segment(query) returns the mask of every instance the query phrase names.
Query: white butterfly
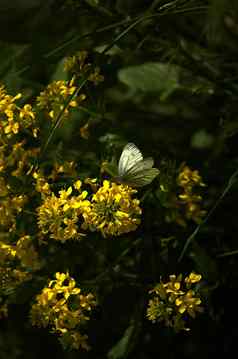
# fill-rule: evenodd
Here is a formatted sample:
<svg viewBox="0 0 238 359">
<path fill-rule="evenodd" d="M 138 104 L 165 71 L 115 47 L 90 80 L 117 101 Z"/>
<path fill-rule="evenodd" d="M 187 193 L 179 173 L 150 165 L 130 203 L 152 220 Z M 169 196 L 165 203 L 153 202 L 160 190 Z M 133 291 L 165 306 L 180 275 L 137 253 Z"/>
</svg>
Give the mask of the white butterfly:
<svg viewBox="0 0 238 359">
<path fill-rule="evenodd" d="M 118 165 L 118 176 L 116 179 L 118 182 L 126 184 L 132 187 L 141 187 L 150 184 L 153 180 L 159 173 L 159 171 L 157 168 L 153 168 L 154 160 L 150 157 L 143 159 L 142 153 L 140 151 L 136 146 L 136 145 L 132 143 L 128 143 L 124 148 L 120 157 Z"/>
</svg>

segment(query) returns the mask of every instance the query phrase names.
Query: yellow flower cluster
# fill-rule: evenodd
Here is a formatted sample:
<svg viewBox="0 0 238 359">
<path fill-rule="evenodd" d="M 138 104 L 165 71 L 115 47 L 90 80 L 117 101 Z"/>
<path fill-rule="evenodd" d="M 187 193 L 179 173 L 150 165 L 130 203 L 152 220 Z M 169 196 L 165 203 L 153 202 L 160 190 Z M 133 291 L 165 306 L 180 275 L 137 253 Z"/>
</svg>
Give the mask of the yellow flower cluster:
<svg viewBox="0 0 238 359">
<path fill-rule="evenodd" d="M 16 255 L 18 259 L 19 259 L 22 267 L 25 268 L 29 269 L 32 271 L 37 270 L 41 267 L 41 263 L 39 259 L 38 252 L 37 252 L 33 243 L 33 238 L 29 235 L 25 235 L 21 237 L 20 237 L 16 244 Z"/>
<path fill-rule="evenodd" d="M 35 123 L 35 114 L 30 104 L 25 104 L 22 109 L 15 102 L 23 96 L 20 93 L 15 96 L 8 95 L 3 85 L 0 85 L 0 113 L 1 117 L 0 130 L 0 137 L 5 143 L 5 140 L 10 138 L 18 133 L 21 129 L 31 128 L 34 137 L 38 136 L 37 135 L 37 128 L 34 127 Z"/>
<path fill-rule="evenodd" d="M 70 186 L 67 190 L 63 190 L 59 191 L 59 195 L 57 196 L 53 193 L 45 197 L 43 204 L 37 209 L 38 215 L 38 225 L 40 229 L 44 235 L 48 235 L 52 238 L 64 242 L 70 239 L 77 239 L 84 234 L 79 232 L 79 228 L 80 220 L 82 223 L 82 215 L 86 209 L 90 206 L 90 202 L 86 198 L 88 194 L 87 191 L 81 191 L 81 181 L 77 181 L 74 185 L 75 190 L 77 193 L 77 195 L 73 195 L 73 188 Z"/>
<path fill-rule="evenodd" d="M 54 185 L 58 179 L 63 178 L 64 180 L 68 177 L 72 178 L 76 178 L 77 174 L 75 167 L 76 165 L 74 161 L 65 161 L 60 164 L 56 162 L 53 164 L 51 172 L 47 175 L 47 176 L 43 174 L 43 171 L 36 168 L 32 174 L 33 177 L 35 181 L 35 190 L 40 193 L 43 198 L 47 195 L 49 195 L 52 193 L 51 186 L 52 182 Z"/>
<path fill-rule="evenodd" d="M 205 185 L 202 180 L 202 179 L 197 170 L 191 170 L 188 166 L 184 165 L 181 170 L 178 176 L 177 181 L 178 185 L 182 188 L 182 192 L 179 196 L 180 203 L 182 204 L 185 209 L 185 216 L 187 220 L 191 219 L 198 224 L 206 213 L 206 211 L 201 209 L 201 204 L 202 199 L 201 195 L 195 193 L 195 188 L 204 187 Z"/>
<path fill-rule="evenodd" d="M 43 198 L 46 195 L 50 195 L 51 193 L 50 185 L 47 181 L 45 177 L 39 170 L 35 170 L 32 175 L 36 182 L 35 185 L 35 190 L 40 193 Z"/>
<path fill-rule="evenodd" d="M 27 149 L 23 147 L 27 144 L 25 140 L 16 143 L 9 146 L 4 145 L 0 146 L 0 173 L 10 170 L 11 175 L 15 177 L 20 177 L 29 174 L 31 170 L 32 166 L 31 162 L 38 156 L 40 149 L 38 148 L 33 148 Z"/>
<path fill-rule="evenodd" d="M 45 90 L 41 92 L 37 99 L 37 106 L 41 109 L 46 111 L 52 120 L 56 120 L 57 116 L 64 110 L 63 116 L 66 117 L 69 113 L 69 108 L 75 108 L 81 102 L 85 100 L 86 96 L 85 94 L 81 94 L 70 100 L 71 96 L 75 93 L 77 88 L 74 84 L 74 78 L 69 82 L 62 80 L 54 81 L 47 86 Z M 65 109 L 64 108 L 68 100 L 69 102 Z"/>
<path fill-rule="evenodd" d="M 38 225 L 43 235 L 48 235 L 53 239 L 63 242 L 70 239 L 78 239 L 85 234 L 81 233 L 80 230 L 100 231 L 104 237 L 111 236 L 117 236 L 123 233 L 127 233 L 136 229 L 140 222 L 141 210 L 139 206 L 139 200 L 131 198 L 137 191 L 127 186 L 109 182 L 105 180 L 102 186 L 98 188 L 98 184 L 96 183 L 96 179 L 86 179 L 84 184 L 89 184 L 92 189 L 96 191 L 89 200 L 87 191 L 81 189 L 82 184 L 79 180 L 74 183 L 74 191 L 71 186 L 66 190 L 59 191 L 58 196 L 51 192 L 48 182 L 35 172 L 34 176 L 37 180 L 37 190 L 42 193 L 43 203 L 38 209 Z"/>
<path fill-rule="evenodd" d="M 170 281 L 166 283 L 161 282 L 152 290 L 148 293 L 153 294 L 153 298 L 149 300 L 147 311 L 147 318 L 153 322 L 164 322 L 166 326 L 174 328 L 175 331 L 186 330 L 186 331 L 191 330 L 186 325 L 188 316 L 195 318 L 197 312 L 201 312 L 202 310 L 200 297 L 196 293 L 196 292 L 192 287 L 201 280 L 201 275 L 191 272 L 183 281 L 182 275 L 177 276 L 175 275 L 170 275 Z"/>
<path fill-rule="evenodd" d="M 88 350 L 90 348 L 87 342 L 88 336 L 81 333 L 86 322 L 90 319 L 89 314 L 96 305 L 95 297 L 90 293 L 86 295 L 81 294 L 81 289 L 77 287 L 74 279 L 67 273 L 61 273 L 57 272 L 55 276 L 56 279 L 50 281 L 48 286 L 44 288 L 40 294 L 36 298 L 36 303 L 32 306 L 30 315 L 32 324 L 39 327 L 50 327 L 53 332 L 59 335 L 61 343 L 66 347 L 78 349 L 80 348 Z"/>
<path fill-rule="evenodd" d="M 16 250 L 15 246 L 9 244 L 2 241 L 0 241 L 0 266 L 4 265 L 10 262 L 15 259 L 16 254 Z"/>
<path fill-rule="evenodd" d="M 16 228 L 16 219 L 18 214 L 21 213 L 24 205 L 27 201 L 27 197 L 24 195 L 15 195 L 11 194 L 11 189 L 10 185 L 6 184 L 4 179 L 0 176 L 0 232 L 4 232 L 6 235 L 8 230 L 8 232 L 13 232 Z"/>
<path fill-rule="evenodd" d="M 136 190 L 124 185 L 120 185 L 104 180 L 103 184 L 92 197 L 91 203 L 84 212 L 83 215 L 85 221 L 84 228 L 89 228 L 91 230 L 96 230 L 101 232 L 104 237 L 109 236 L 117 236 L 123 233 L 127 233 L 136 229 L 140 223 L 141 210 L 139 206 L 139 199 L 132 199 L 133 194 L 137 192 Z"/>
<path fill-rule="evenodd" d="M 15 245 L 9 244 L 1 239 L 0 244 L 0 318 L 7 317 L 8 313 L 8 297 L 14 293 L 15 289 L 23 283 L 31 278 L 31 274 L 21 267 L 21 263 L 17 263 L 16 259 L 22 259 L 18 257 L 18 253 L 19 247 Z M 25 252 L 25 257 L 30 256 L 32 253 Z M 36 267 L 36 263 L 34 263 L 33 269 Z"/>
<path fill-rule="evenodd" d="M 87 51 L 83 50 L 78 52 L 74 55 L 70 57 L 69 57 L 65 60 L 64 67 L 65 71 L 69 72 L 78 77 L 81 76 L 86 76 L 88 80 L 92 82 L 96 85 L 101 82 L 104 81 L 104 76 L 100 74 L 100 68 L 96 66 L 93 66 L 89 61 L 89 55 Z"/>
<path fill-rule="evenodd" d="M 76 163 L 73 161 L 65 161 L 61 163 L 56 162 L 54 163 L 53 168 L 49 176 L 49 178 L 53 181 L 54 181 L 60 177 L 60 176 L 67 177 L 67 176 L 73 178 L 73 177 L 76 178 L 77 174 L 76 168 Z"/>
<path fill-rule="evenodd" d="M 34 246 L 32 236 L 26 235 L 19 238 L 16 244 L 10 244 L 6 241 L 0 240 L 0 265 L 4 266 L 12 264 L 14 260 L 19 259 L 19 267 L 26 268 L 31 270 L 36 270 L 40 268 L 41 264 L 39 260 L 38 254 Z"/>
</svg>

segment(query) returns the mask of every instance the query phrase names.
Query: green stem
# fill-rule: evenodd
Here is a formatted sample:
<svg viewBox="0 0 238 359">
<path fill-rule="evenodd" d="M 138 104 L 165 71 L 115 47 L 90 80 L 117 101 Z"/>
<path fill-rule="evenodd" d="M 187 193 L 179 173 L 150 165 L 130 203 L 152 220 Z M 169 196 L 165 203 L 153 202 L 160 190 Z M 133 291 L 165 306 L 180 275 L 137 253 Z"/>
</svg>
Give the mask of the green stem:
<svg viewBox="0 0 238 359">
<path fill-rule="evenodd" d="M 226 187 L 217 200 L 214 205 L 208 213 L 204 220 L 198 225 L 194 231 L 188 238 L 178 259 L 178 262 L 180 262 L 183 258 L 189 246 L 197 234 L 200 230 L 202 226 L 206 223 L 223 199 L 230 190 L 233 185 L 237 180 L 238 172 L 238 170 L 236 170 L 231 176 Z"/>
<path fill-rule="evenodd" d="M 238 254 L 238 250 L 232 250 L 234 251 L 225 252 L 221 254 L 219 254 L 218 253 L 217 258 L 227 257 L 228 256 L 237 255 Z"/>
<path fill-rule="evenodd" d="M 69 98 L 66 102 L 63 108 L 59 113 L 54 124 L 50 133 L 47 139 L 42 151 L 42 155 L 44 154 L 56 130 L 60 125 L 62 121 L 64 113 L 69 104 L 72 100 L 83 87 L 88 80 L 88 78 L 87 78 L 83 80 L 79 87 L 77 87 Z"/>
</svg>

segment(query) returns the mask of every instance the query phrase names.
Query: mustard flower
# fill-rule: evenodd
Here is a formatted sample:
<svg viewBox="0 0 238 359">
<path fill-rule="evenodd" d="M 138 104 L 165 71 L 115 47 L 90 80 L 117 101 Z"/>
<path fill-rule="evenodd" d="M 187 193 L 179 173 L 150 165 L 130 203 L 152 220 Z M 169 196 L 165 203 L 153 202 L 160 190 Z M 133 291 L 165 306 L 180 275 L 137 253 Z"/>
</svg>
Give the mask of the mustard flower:
<svg viewBox="0 0 238 359">
<path fill-rule="evenodd" d="M 92 197 L 90 206 L 86 207 L 83 215 L 85 223 L 84 222 L 84 227 L 93 231 L 96 230 L 101 232 L 104 237 L 109 236 L 117 236 L 121 234 L 136 230 L 140 222 L 141 210 L 139 206 L 139 200 L 132 198 L 133 194 L 137 192 L 137 191 L 125 185 L 120 185 L 104 180 L 103 184 Z"/>
<path fill-rule="evenodd" d="M 49 195 L 51 194 L 51 190 L 50 185 L 47 181 L 46 179 L 40 171 L 35 170 L 32 175 L 35 180 L 36 180 L 35 187 L 36 191 L 40 193 L 41 193 L 42 197 L 46 196 L 44 195 Z"/>
<path fill-rule="evenodd" d="M 178 184 L 183 191 L 178 195 L 180 204 L 184 207 L 185 215 L 186 220 L 192 220 L 198 224 L 207 212 L 201 208 L 202 196 L 195 192 L 197 188 L 205 186 L 199 173 L 197 170 L 191 170 L 187 165 L 183 165 L 177 179 Z"/>
<path fill-rule="evenodd" d="M 1 240 L 0 243 L 0 265 L 4 265 L 13 260 L 15 260 L 14 259 L 16 255 L 16 250 L 15 246 L 4 242 L 4 241 Z"/>
<path fill-rule="evenodd" d="M 73 161 L 65 161 L 61 163 L 56 162 L 53 164 L 53 168 L 48 178 L 54 181 L 60 177 L 61 176 L 68 177 L 72 177 L 70 178 L 76 177 L 77 173 L 76 168 L 76 163 Z"/>
<path fill-rule="evenodd" d="M 43 204 L 37 209 L 38 215 L 38 225 L 41 231 L 45 235 L 49 235 L 53 239 L 63 242 L 70 239 L 78 239 L 83 235 L 80 231 L 80 229 L 83 218 L 82 216 L 85 210 L 90 206 L 90 202 L 86 198 L 88 194 L 87 191 L 81 191 L 81 182 L 77 180 L 77 190 L 79 194 L 73 196 L 73 189 L 74 188 L 70 187 L 66 190 L 60 190 L 57 196 L 53 193 L 45 197 Z"/>
<path fill-rule="evenodd" d="M 39 148 L 25 148 L 26 141 L 24 140 L 10 145 L 4 145 L 0 146 L 0 173 L 7 172 L 9 170 L 12 176 L 17 177 L 27 175 L 31 172 L 33 160 L 37 158 L 40 150 Z"/>
<path fill-rule="evenodd" d="M 66 71 L 76 75 L 77 77 L 82 76 L 87 76 L 88 81 L 89 81 L 93 82 L 95 86 L 96 85 L 101 82 L 104 81 L 104 76 L 100 74 L 100 69 L 98 66 L 94 66 L 89 60 L 89 55 L 87 51 L 83 50 L 81 50 L 74 55 L 66 58 L 64 65 L 65 72 Z"/>
<path fill-rule="evenodd" d="M 27 149 L 23 146 L 25 146 L 26 142 L 24 139 L 23 141 L 15 143 L 11 148 L 11 152 L 9 154 L 6 158 L 7 164 L 6 163 L 6 168 L 11 166 L 11 168 L 16 168 L 11 170 L 11 175 L 16 177 L 20 177 L 24 175 L 29 175 L 32 169 L 32 162 L 38 157 L 40 150 L 40 148 L 29 148 Z"/>
<path fill-rule="evenodd" d="M 63 346 L 78 349 L 82 348 L 87 350 L 90 348 L 87 342 L 88 336 L 83 333 L 86 322 L 90 319 L 89 314 L 96 305 L 95 297 L 91 293 L 82 295 L 80 287 L 76 287 L 76 281 L 67 273 L 56 272 L 55 279 L 50 281 L 49 283 L 36 298 L 36 303 L 32 306 L 30 314 L 32 325 L 40 327 L 50 327 L 51 331 L 57 334 Z"/>
<path fill-rule="evenodd" d="M 188 167 L 190 166 L 183 165 L 178 177 L 177 182 L 178 180 L 178 185 L 182 187 L 187 191 L 192 190 L 194 186 L 199 186 L 203 187 L 205 186 L 199 173 L 197 170 L 192 170 Z"/>
<path fill-rule="evenodd" d="M 87 140 L 88 139 L 90 135 L 89 128 L 89 122 L 87 122 L 84 126 L 80 127 L 80 135 L 82 138 Z"/>
<path fill-rule="evenodd" d="M 74 98 L 69 101 L 70 97 L 75 93 L 77 87 L 74 84 L 74 78 L 69 82 L 62 80 L 55 81 L 48 85 L 45 90 L 41 92 L 37 99 L 37 106 L 41 109 L 46 111 L 51 119 L 54 121 L 64 108 L 68 100 L 69 102 L 67 108 L 65 108 L 63 115 L 67 117 L 69 113 L 69 108 L 75 108 L 81 102 L 85 100 L 86 96 L 85 94 L 81 94 Z"/>
<path fill-rule="evenodd" d="M 186 330 L 186 331 L 191 330 L 186 325 L 187 315 L 195 319 L 196 312 L 202 312 L 201 299 L 194 289 L 190 288 L 201 280 L 201 275 L 193 272 L 183 280 L 182 275 L 177 276 L 172 274 L 170 277 L 170 281 L 166 283 L 161 282 L 152 289 L 149 293 L 153 295 L 153 298 L 148 301 L 147 318 L 153 322 L 163 322 L 166 326 L 174 328 L 175 331 Z"/>
<path fill-rule="evenodd" d="M 27 268 L 33 270 L 37 270 L 41 267 L 41 263 L 39 259 L 38 253 L 33 243 L 33 238 L 29 235 L 25 235 L 21 237 L 20 237 L 17 242 L 15 248 L 16 255 L 20 261 L 22 267 Z"/>
<path fill-rule="evenodd" d="M 164 182 L 160 186 L 161 194 L 161 198 L 165 203 L 165 207 L 167 208 L 167 212 L 165 218 L 167 222 L 175 222 L 181 226 L 186 227 L 188 221 L 192 221 L 196 223 L 200 223 L 207 211 L 203 209 L 202 202 L 203 202 L 202 189 L 206 186 L 203 181 L 201 176 L 197 170 L 193 170 L 188 166 L 183 163 L 180 167 L 178 175 L 176 177 L 176 183 L 172 182 L 171 184 L 171 176 L 174 178 L 175 168 L 168 179 L 167 179 L 165 175 Z M 166 181 L 170 184 L 166 187 Z M 169 187 L 171 191 L 168 190 Z M 176 184 L 176 187 L 173 185 Z M 173 189 L 176 188 L 176 191 Z"/>
<path fill-rule="evenodd" d="M 99 184 L 97 182 L 97 178 L 89 178 L 89 177 L 85 179 L 84 182 L 85 184 L 89 185 L 92 191 L 95 192 L 98 190 L 99 186 Z"/>
<path fill-rule="evenodd" d="M 188 292 L 183 295 L 179 296 L 175 301 L 175 305 L 178 307 L 178 311 L 181 315 L 182 314 L 186 312 L 192 317 L 195 318 L 196 313 L 196 309 L 198 312 L 200 309 L 201 299 L 197 297 L 195 297 L 195 293 L 193 290 L 189 290 Z"/>
<path fill-rule="evenodd" d="M 4 139 L 8 139 L 17 134 L 20 130 L 30 128 L 32 129 L 33 136 L 36 137 L 38 129 L 35 125 L 36 121 L 34 112 L 30 104 L 25 104 L 22 109 L 15 102 L 23 96 L 20 93 L 13 97 L 7 93 L 3 85 L 0 85 L 0 112 L 1 116 L 0 133 L 0 138 Z"/>
<path fill-rule="evenodd" d="M 22 212 L 23 207 L 27 201 L 27 196 L 25 195 L 15 195 L 11 194 L 11 189 L 9 185 L 5 184 L 5 196 L 2 197 L 0 202 L 0 231 L 7 231 L 12 232 L 16 227 L 16 223 L 17 215 Z M 2 183 L 3 185 L 3 181 L 2 179 Z"/>
</svg>

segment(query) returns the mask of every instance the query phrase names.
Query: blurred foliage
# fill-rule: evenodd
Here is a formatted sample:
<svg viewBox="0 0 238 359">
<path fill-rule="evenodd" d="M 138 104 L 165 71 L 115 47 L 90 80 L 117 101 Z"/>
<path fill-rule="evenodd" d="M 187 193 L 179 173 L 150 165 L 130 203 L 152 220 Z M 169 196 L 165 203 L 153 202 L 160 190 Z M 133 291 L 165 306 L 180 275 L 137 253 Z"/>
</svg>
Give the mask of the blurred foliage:
<svg viewBox="0 0 238 359">
<path fill-rule="evenodd" d="M 43 268 L 35 272 L 32 279 L 13 289 L 8 301 L 8 318 L 1 319 L 0 359 L 37 359 L 47 355 L 66 359 L 81 358 L 107 358 L 111 359 L 130 358 L 147 359 L 165 355 L 171 358 L 208 357 L 219 354 L 232 355 L 237 337 L 237 318 L 235 308 L 235 295 L 238 285 L 237 258 L 238 250 L 237 193 L 238 77 L 238 2 L 234 0 L 43 0 L 5 0 L 0 3 L 1 32 L 0 37 L 0 80 L 12 96 L 22 92 L 21 103 L 35 104 L 35 100 L 48 84 L 59 80 L 70 81 L 72 76 L 64 70 L 65 59 L 85 50 L 89 53 L 89 63 L 98 68 L 104 79 L 95 86 L 90 82 L 83 83 L 83 78 L 77 78 L 77 84 L 86 95 L 86 100 L 78 103 L 77 111 L 73 111 L 69 120 L 60 119 L 53 128 L 46 113 L 38 113 L 44 136 L 37 140 L 42 149 L 47 143 L 38 160 L 38 166 L 48 174 L 52 163 L 76 162 L 75 173 L 72 167 L 53 184 L 55 192 L 70 187 L 74 179 L 98 178 L 99 182 L 111 176 L 104 163 L 115 166 L 125 143 L 134 142 L 145 156 L 152 156 L 161 173 L 151 185 L 139 189 L 137 194 L 142 210 L 142 223 L 135 232 L 127 233 L 115 238 L 104 238 L 97 232 L 90 232 L 82 240 L 41 246 L 39 251 L 44 263 Z M 54 336 L 45 329 L 33 328 L 27 319 L 32 302 L 56 271 L 68 271 L 76 278 L 83 289 L 95 293 L 98 305 L 88 324 L 88 334 L 91 348 L 89 352 L 64 351 Z M 165 282 L 171 274 L 188 274 L 193 271 L 202 274 L 200 288 L 204 312 L 189 323 L 191 331 L 178 333 L 146 319 L 146 307 L 148 303 L 148 293 L 161 279 Z M 177 179 L 185 163 L 193 170 L 198 170 L 206 186 L 202 190 L 195 188 L 194 193 L 179 186 Z M 32 234 L 37 231 L 35 224 L 35 205 L 17 221 L 17 229 Z M 195 204 L 193 195 L 202 197 L 202 207 L 206 213 L 199 222 L 186 216 L 186 210 Z M 31 185 L 11 178 L 11 186 L 20 190 Z M 185 194 L 190 196 L 185 204 L 178 197 Z M 4 298 L 10 294 L 1 289 Z M 0 194 L 2 206 L 5 194 Z M 33 196 L 32 201 L 40 201 Z"/>
</svg>

